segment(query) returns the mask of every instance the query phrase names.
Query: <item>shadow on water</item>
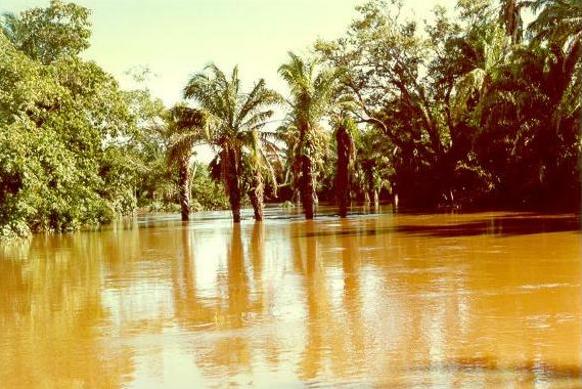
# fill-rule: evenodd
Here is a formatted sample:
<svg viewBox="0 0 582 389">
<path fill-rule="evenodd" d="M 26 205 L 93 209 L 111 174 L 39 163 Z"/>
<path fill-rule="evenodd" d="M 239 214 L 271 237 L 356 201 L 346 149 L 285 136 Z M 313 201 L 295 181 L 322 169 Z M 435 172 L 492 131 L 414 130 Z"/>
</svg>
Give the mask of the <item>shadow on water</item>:
<svg viewBox="0 0 582 389">
<path fill-rule="evenodd" d="M 580 231 L 580 217 L 573 215 L 568 216 L 511 216 L 499 217 L 488 220 L 481 220 L 457 224 L 425 225 L 402 225 L 395 228 L 396 232 L 411 234 L 415 234 L 432 237 L 455 237 L 484 235 L 507 236 L 528 235 L 532 234 Z"/>
<path fill-rule="evenodd" d="M 429 366 L 420 366 L 412 369 L 418 371 L 440 371 L 444 372 L 467 371 L 509 372 L 519 372 L 536 376 L 542 376 L 546 378 L 563 379 L 576 379 L 582 377 L 582 371 L 579 366 L 571 365 L 550 365 L 546 363 L 531 361 L 520 365 L 510 366 L 500 366 L 494 358 L 480 357 L 482 358 L 463 358 L 446 361 Z"/>
<path fill-rule="evenodd" d="M 361 236 L 400 233 L 430 237 L 459 237 L 485 235 L 504 237 L 546 233 L 580 231 L 581 227 L 580 217 L 576 215 L 521 215 L 517 216 L 504 216 L 460 223 L 432 224 L 412 224 L 396 225 L 388 227 L 370 229 L 362 228 L 344 229 L 332 231 L 314 231 L 303 234 L 304 237 L 314 237 L 348 235 L 356 235 Z"/>
</svg>

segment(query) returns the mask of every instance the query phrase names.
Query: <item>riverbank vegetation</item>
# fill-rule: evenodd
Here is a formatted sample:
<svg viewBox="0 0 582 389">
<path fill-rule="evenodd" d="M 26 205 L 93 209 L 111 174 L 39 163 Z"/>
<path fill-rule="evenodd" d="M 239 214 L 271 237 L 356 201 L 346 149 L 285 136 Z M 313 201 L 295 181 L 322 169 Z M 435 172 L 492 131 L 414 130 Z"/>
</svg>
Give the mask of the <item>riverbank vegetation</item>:
<svg viewBox="0 0 582 389">
<path fill-rule="evenodd" d="M 577 0 L 459 0 L 454 10 L 437 7 L 431 20 L 425 23 L 409 20 L 398 3 L 373 0 L 357 7 L 353 24 L 336 40 L 315 42 L 309 57 L 292 54 L 278 72 L 290 88 L 287 94 L 277 93 L 259 79 L 250 90 L 243 90 L 237 68 L 228 73 L 213 64 L 195 74 L 184 88 L 184 102 L 167 108 L 144 87 L 129 91 L 122 90 L 115 79 L 100 67 L 80 55 L 91 43 L 90 10 L 75 4 L 52 0 L 47 8 L 33 8 L 18 15 L 4 14 L 0 24 L 0 236 L 6 237 L 38 231 L 65 231 L 102 224 L 142 207 L 154 210 L 180 209 L 184 221 L 193 210 L 231 208 L 235 222 L 240 221 L 241 202 L 250 201 L 256 220 L 262 220 L 264 201 L 301 201 L 306 218 L 314 218 L 317 201 L 337 201 L 341 215 L 346 217 L 351 201 L 391 201 L 402 207 L 423 209 L 482 207 L 578 209 L 580 201 L 580 166 L 582 106 L 582 4 Z M 208 144 L 216 154 L 209 166 L 194 161 L 193 145 Z"/>
</svg>

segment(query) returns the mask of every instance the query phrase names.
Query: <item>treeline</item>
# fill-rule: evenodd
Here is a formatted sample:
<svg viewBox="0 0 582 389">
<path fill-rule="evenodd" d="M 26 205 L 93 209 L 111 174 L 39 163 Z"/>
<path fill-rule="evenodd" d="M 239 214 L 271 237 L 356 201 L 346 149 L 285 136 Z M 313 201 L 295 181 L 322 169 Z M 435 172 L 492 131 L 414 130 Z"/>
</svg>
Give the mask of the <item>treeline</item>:
<svg viewBox="0 0 582 389">
<path fill-rule="evenodd" d="M 176 188 L 177 174 L 167 168 L 166 152 L 171 133 L 171 118 L 160 101 L 151 97 L 146 88 L 122 92 L 115 80 L 95 63 L 81 59 L 80 53 L 89 47 L 90 31 L 89 10 L 74 4 L 53 0 L 47 8 L 34 8 L 17 15 L 3 14 L 0 24 L 0 237 L 24 236 L 33 231 L 66 231 L 105 223 L 118 216 L 132 213 L 139 205 L 158 209 L 166 209 L 178 201 L 179 194 Z M 197 208 L 222 208 L 226 205 L 224 193 L 211 179 L 205 167 L 199 167 L 190 189 L 204 205 L 196 204 Z"/>
<path fill-rule="evenodd" d="M 345 35 L 333 42 L 317 42 L 316 51 L 325 63 L 339 71 L 340 100 L 347 101 L 347 107 L 340 104 L 336 111 L 342 117 L 348 116 L 361 123 L 365 123 L 383 135 L 382 144 L 392 172 L 369 187 L 377 191 L 384 181 L 405 207 L 525 207 L 541 209 L 578 208 L 580 201 L 580 172 L 582 81 L 582 3 L 578 0 L 499 0 L 458 0 L 454 18 L 443 7 L 434 10 L 434 20 L 421 28 L 414 22 L 403 20 L 398 4 L 387 5 L 380 1 L 372 1 L 358 8 L 359 14 Z M 533 22 L 526 27 L 521 16 L 525 13 L 535 16 Z"/>
<path fill-rule="evenodd" d="M 313 218 L 318 200 L 337 201 L 344 217 L 352 201 L 393 201 L 403 208 L 418 209 L 485 207 L 552 209 L 578 209 L 580 201 L 580 135 L 582 108 L 582 3 L 578 0 L 460 0 L 454 10 L 435 8 L 433 20 L 423 25 L 405 18 L 400 4 L 373 0 L 358 7 L 356 17 L 344 35 L 335 40 L 316 42 L 308 59 L 292 54 L 278 72 L 290 88 L 286 99 L 259 80 L 248 90 L 242 89 L 237 68 L 227 74 L 213 64 L 192 77 L 184 89 L 185 102 L 168 109 L 144 87 L 123 92 L 113 78 L 95 64 L 79 56 L 90 45 L 90 11 L 78 5 L 52 0 L 48 8 L 34 8 L 17 15 L 3 14 L 0 25 L 0 237 L 45 230 L 63 231 L 104 223 L 117 216 L 134 212 L 137 207 L 166 210 L 179 206 L 185 221 L 193 209 L 231 207 L 235 221 L 240 221 L 240 208 L 248 200 L 258 221 L 263 218 L 264 201 L 301 201 L 306 217 Z M 191 162 L 194 145 L 207 143 L 216 154 L 209 166 Z M 284 120 L 273 117 L 277 106 L 287 108 Z M 534 21 L 525 26 L 521 16 L 527 11 Z"/>
</svg>

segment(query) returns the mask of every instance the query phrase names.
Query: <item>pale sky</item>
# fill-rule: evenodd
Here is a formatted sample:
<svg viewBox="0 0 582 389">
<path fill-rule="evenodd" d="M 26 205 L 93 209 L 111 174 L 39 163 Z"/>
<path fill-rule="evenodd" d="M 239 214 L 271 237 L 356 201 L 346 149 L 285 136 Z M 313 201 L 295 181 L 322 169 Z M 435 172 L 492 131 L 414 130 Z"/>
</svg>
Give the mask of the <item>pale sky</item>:
<svg viewBox="0 0 582 389">
<path fill-rule="evenodd" d="M 332 39 L 341 35 L 355 15 L 354 6 L 363 2 L 359 0 L 78 0 L 74 2 L 92 10 L 91 20 L 93 25 L 92 46 L 85 54 L 86 58 L 93 59 L 107 71 L 111 73 L 127 88 L 131 86 L 124 72 L 135 66 L 147 66 L 157 75 L 148 82 L 153 95 L 161 98 L 169 105 L 181 99 L 182 89 L 191 75 L 201 70 L 207 63 L 214 62 L 225 71 L 229 71 L 235 64 L 239 65 L 242 79 L 248 85 L 261 77 L 266 79 L 268 86 L 285 93 L 284 85 L 277 75 L 277 69 L 287 58 L 287 51 L 303 52 L 319 38 Z M 414 16 L 420 20 L 429 16 L 435 4 L 452 5 L 455 0 L 404 0 L 405 6 L 411 9 Z M 0 12 L 18 12 L 31 7 L 49 5 L 49 0 L 0 0 Z"/>
</svg>

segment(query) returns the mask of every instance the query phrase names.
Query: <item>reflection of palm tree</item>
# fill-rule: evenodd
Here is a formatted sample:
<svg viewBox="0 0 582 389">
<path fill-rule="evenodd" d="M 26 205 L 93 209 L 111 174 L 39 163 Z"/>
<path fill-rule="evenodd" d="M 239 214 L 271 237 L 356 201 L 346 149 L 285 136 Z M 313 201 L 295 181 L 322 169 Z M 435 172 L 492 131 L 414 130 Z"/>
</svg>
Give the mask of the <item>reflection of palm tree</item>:
<svg viewBox="0 0 582 389">
<path fill-rule="evenodd" d="M 250 259 L 252 264 L 253 270 L 253 277 L 255 282 L 258 286 L 258 290 L 262 290 L 261 281 L 264 259 L 264 225 L 256 222 L 253 226 L 250 248 Z"/>
<path fill-rule="evenodd" d="M 318 376 L 322 369 L 324 336 L 323 329 L 323 324 L 326 323 L 326 316 L 328 313 L 328 304 L 326 292 L 325 279 L 319 267 L 317 244 L 317 237 L 313 236 L 306 236 L 305 238 L 301 238 L 306 247 L 304 260 L 305 266 L 304 276 L 307 310 L 306 327 L 307 335 L 306 333 L 307 342 L 302 356 L 301 367 L 302 379 L 312 379 Z M 305 225 L 305 229 L 306 235 L 313 235 L 315 228 L 313 222 L 307 221 Z M 299 251 L 299 256 L 303 260 L 302 253 L 303 252 Z"/>
<path fill-rule="evenodd" d="M 13 261 L 0 255 L 0 332 L 5 340 L 0 348 L 0 380 L 5 387 L 18 387 L 24 384 L 36 387 L 102 386 L 107 387 L 119 387 L 125 384 L 124 377 L 130 377 L 134 369 L 130 349 L 112 351 L 100 337 L 101 332 L 95 329 L 107 323 L 109 319 L 101 298 L 103 291 L 105 254 L 102 235 L 93 234 L 78 234 L 73 236 L 34 239 L 27 252 L 19 252 L 23 260 Z"/>
<path fill-rule="evenodd" d="M 221 311 L 220 305 L 217 307 L 216 318 L 218 327 L 222 330 L 239 329 L 244 327 L 246 315 L 249 310 L 249 289 L 244 260 L 244 253 L 241 235 L 241 229 L 239 224 L 235 224 L 232 231 L 231 240 L 227 255 L 227 292 L 226 311 Z M 220 368 L 221 376 L 227 370 L 229 376 L 233 376 L 239 373 L 241 368 L 249 368 L 251 361 L 251 352 L 247 338 L 229 335 L 216 341 L 211 352 L 205 354 L 205 358 L 213 368 Z"/>
<path fill-rule="evenodd" d="M 181 232 L 181 254 L 177 259 L 176 264 L 173 268 L 173 298 L 175 317 L 180 324 L 186 328 L 194 328 L 201 325 L 206 325 L 214 322 L 216 314 L 215 308 L 204 304 L 197 296 L 196 275 L 196 262 L 193 254 L 192 239 L 192 230 L 184 227 Z"/>
<path fill-rule="evenodd" d="M 300 375 L 302 379 L 309 380 L 321 377 L 325 370 L 324 365 L 329 363 L 334 375 L 338 377 L 351 375 L 354 370 L 360 371 L 364 369 L 362 353 L 365 347 L 364 337 L 365 333 L 362 326 L 362 303 L 360 294 L 359 261 L 354 237 L 339 235 L 333 238 L 334 248 L 343 249 L 342 258 L 344 280 L 343 307 L 347 321 L 336 314 L 337 310 L 332 306 L 330 293 L 334 290 L 328 288 L 327 277 L 320 262 L 319 247 L 319 239 L 316 235 L 316 225 L 312 222 L 308 222 L 298 228 L 303 236 L 296 245 L 291 246 L 297 263 L 305 263 L 304 267 L 296 266 L 304 275 L 306 311 L 306 341 L 300 364 Z M 342 221 L 344 229 L 352 224 L 347 221 Z"/>
<path fill-rule="evenodd" d="M 365 360 L 360 357 L 366 355 L 364 348 L 365 345 L 363 337 L 365 333 L 363 326 L 363 322 L 362 301 L 360 293 L 360 277 L 359 273 L 360 267 L 360 258 L 354 241 L 355 237 L 349 235 L 339 235 L 338 237 L 341 243 L 342 253 L 342 260 L 344 279 L 344 303 L 347 314 L 348 321 L 347 326 L 348 331 L 351 336 L 351 346 L 350 350 L 351 354 L 346 359 L 351 361 L 351 368 L 360 371 L 365 367 L 362 364 Z M 342 220 L 342 232 L 350 228 L 351 223 L 346 220 Z"/>
<path fill-rule="evenodd" d="M 194 259 L 192 253 L 190 229 L 186 228 L 182 228 L 182 272 L 184 280 L 184 286 L 183 284 L 186 299 L 190 301 L 194 301 L 196 297 L 196 289 L 194 273 L 195 271 L 195 264 Z"/>
<path fill-rule="evenodd" d="M 228 322 L 230 328 L 239 328 L 243 326 L 243 318 L 249 306 L 249 286 L 244 261 L 244 251 L 242 241 L 240 225 L 234 225 L 232 232 L 231 243 L 228 252 L 228 257 L 227 261 L 228 271 L 227 279 L 228 285 Z"/>
</svg>

